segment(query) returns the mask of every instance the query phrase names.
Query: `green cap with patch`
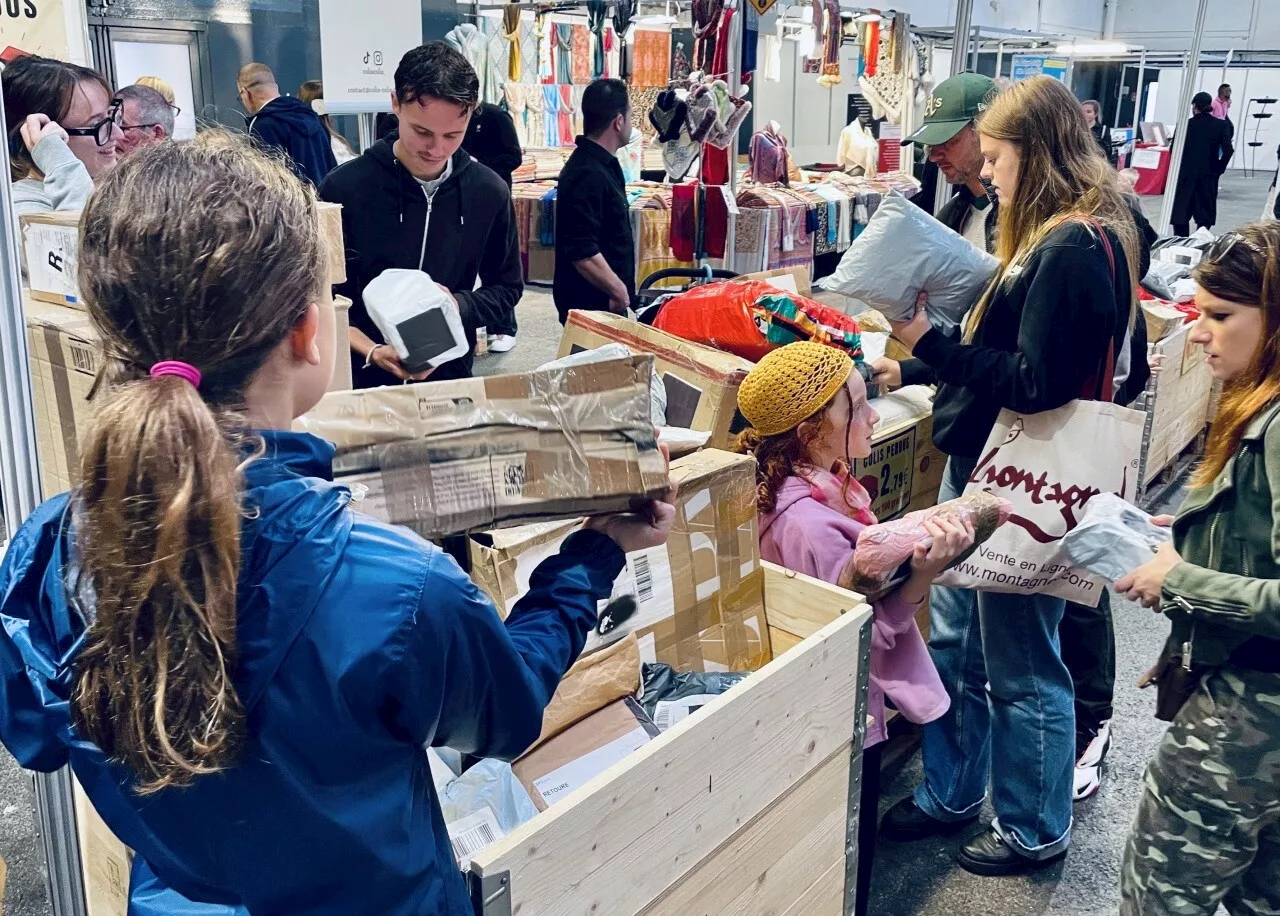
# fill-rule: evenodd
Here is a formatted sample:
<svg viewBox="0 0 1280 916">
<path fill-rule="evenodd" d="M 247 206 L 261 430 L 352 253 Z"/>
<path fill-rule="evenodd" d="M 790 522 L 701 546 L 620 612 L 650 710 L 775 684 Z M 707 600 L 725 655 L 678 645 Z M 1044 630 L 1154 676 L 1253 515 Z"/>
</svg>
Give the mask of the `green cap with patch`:
<svg viewBox="0 0 1280 916">
<path fill-rule="evenodd" d="M 998 86 L 992 78 L 977 73 L 963 72 L 947 79 L 935 86 L 926 103 L 923 124 L 902 142 L 904 146 L 912 142 L 932 146 L 944 144 L 954 137 L 983 111 L 998 92 Z"/>
</svg>

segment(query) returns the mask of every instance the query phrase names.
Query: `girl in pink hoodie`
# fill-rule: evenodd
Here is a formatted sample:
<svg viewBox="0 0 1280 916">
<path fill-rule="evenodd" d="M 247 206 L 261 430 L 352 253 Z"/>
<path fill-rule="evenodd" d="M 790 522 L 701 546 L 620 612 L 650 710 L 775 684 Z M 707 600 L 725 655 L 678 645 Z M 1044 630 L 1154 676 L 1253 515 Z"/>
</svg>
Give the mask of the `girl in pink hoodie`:
<svg viewBox="0 0 1280 916">
<path fill-rule="evenodd" d="M 814 342 L 790 344 L 767 355 L 744 380 L 738 395 L 739 408 L 752 426 L 740 437 L 740 448 L 756 456 L 761 555 L 767 561 L 847 588 L 859 534 L 866 527 L 877 523 L 868 493 L 846 469 L 871 453 L 871 436 L 879 417 L 868 401 L 866 386 L 846 353 Z M 908 579 L 889 593 L 874 597 L 868 713 L 875 719 L 865 735 L 859 841 L 857 914 L 866 914 L 878 818 L 880 753 L 885 739 L 886 695 L 908 720 L 922 725 L 943 715 L 950 703 L 914 618 L 934 578 L 973 543 L 974 531 L 968 522 L 926 522 L 932 542 L 917 545 Z"/>
</svg>

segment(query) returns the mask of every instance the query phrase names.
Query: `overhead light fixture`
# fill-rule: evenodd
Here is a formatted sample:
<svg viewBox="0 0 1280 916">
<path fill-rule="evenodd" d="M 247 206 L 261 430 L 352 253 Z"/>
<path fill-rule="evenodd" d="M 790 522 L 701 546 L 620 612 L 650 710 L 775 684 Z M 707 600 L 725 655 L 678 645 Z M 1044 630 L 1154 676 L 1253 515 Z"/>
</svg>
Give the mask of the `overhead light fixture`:
<svg viewBox="0 0 1280 916">
<path fill-rule="evenodd" d="M 1093 41 L 1089 42 L 1065 43 L 1057 45 L 1055 54 L 1071 56 L 1096 56 L 1121 55 L 1129 53 L 1130 47 L 1125 42 L 1101 41 Z"/>
</svg>

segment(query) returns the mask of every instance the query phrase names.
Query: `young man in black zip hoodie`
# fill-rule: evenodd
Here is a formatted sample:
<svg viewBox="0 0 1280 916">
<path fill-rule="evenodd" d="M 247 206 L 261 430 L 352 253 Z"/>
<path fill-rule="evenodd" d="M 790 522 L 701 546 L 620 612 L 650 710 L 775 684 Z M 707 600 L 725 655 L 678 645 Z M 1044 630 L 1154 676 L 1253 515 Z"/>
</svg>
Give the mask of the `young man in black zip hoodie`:
<svg viewBox="0 0 1280 916">
<path fill-rule="evenodd" d="M 511 193 L 503 179 L 460 149 L 469 123 L 479 103 L 479 80 L 466 58 L 443 42 L 429 42 L 405 54 L 396 71 L 393 105 L 400 126 L 354 160 L 331 172 L 319 189 L 321 198 L 341 205 L 348 280 L 336 290 L 352 300 L 349 339 L 355 388 L 394 384 L 409 378 L 394 349 L 385 343 L 363 304 L 362 293 L 368 283 L 389 268 L 423 269 L 457 301 L 470 345 L 469 353 L 434 370 L 431 380 L 471 377 L 476 329 L 514 327 L 514 310 L 524 289 Z"/>
</svg>

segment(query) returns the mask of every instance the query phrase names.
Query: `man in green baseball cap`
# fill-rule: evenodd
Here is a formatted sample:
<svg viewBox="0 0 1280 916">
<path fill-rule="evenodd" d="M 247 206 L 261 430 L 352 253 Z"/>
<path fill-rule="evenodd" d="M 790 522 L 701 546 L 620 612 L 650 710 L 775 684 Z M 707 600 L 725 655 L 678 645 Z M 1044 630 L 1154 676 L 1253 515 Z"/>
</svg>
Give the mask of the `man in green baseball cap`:
<svg viewBox="0 0 1280 916">
<path fill-rule="evenodd" d="M 938 220 L 967 238 L 977 247 L 990 251 L 993 246 L 995 221 L 994 199 L 980 180 L 983 158 L 974 121 L 1000 90 L 994 80 L 981 74 L 965 72 L 951 77 L 935 86 L 927 101 L 922 125 L 903 141 L 903 145 L 914 142 L 926 146 L 929 160 L 936 165 L 949 184 L 960 186 L 959 193 L 951 199 L 937 215 Z"/>
</svg>

